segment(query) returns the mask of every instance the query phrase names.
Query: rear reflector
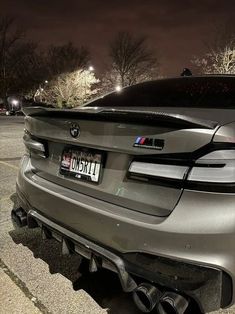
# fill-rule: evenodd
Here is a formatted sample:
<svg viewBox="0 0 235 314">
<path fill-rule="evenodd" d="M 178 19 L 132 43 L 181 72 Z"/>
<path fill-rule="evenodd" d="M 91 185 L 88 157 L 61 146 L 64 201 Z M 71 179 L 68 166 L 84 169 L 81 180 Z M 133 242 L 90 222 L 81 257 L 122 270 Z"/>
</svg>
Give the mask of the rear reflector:
<svg viewBox="0 0 235 314">
<path fill-rule="evenodd" d="M 160 164 L 141 162 L 133 161 L 130 166 L 129 169 L 129 173 L 133 174 L 142 175 L 148 176 L 165 178 L 183 180 L 188 170 L 188 167 L 186 166 L 171 165 L 165 164 Z"/>
<path fill-rule="evenodd" d="M 176 182 L 181 183 L 180 187 L 199 190 L 223 192 L 235 192 L 235 149 L 222 149 L 213 151 L 205 155 L 194 161 L 192 159 L 192 164 L 178 165 L 173 164 L 151 163 L 138 161 L 134 161 L 130 164 L 129 173 L 131 178 L 141 180 L 152 178 L 157 180 L 159 184 L 168 184 L 176 187 Z"/>
</svg>

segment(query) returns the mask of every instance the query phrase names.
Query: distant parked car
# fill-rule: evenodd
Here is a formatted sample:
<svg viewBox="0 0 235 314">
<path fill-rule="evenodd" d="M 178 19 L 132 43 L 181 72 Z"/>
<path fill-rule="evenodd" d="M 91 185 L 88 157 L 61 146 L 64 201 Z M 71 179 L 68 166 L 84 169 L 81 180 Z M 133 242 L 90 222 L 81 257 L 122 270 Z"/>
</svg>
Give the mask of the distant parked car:
<svg viewBox="0 0 235 314">
<path fill-rule="evenodd" d="M 1 115 L 5 115 L 7 110 L 6 109 L 6 108 L 4 104 L 0 104 L 0 113 Z"/>
<path fill-rule="evenodd" d="M 6 115 L 16 115 L 21 113 L 22 104 L 23 100 L 23 97 L 21 96 L 9 96 L 8 98 L 7 96 L 6 107 Z"/>
</svg>

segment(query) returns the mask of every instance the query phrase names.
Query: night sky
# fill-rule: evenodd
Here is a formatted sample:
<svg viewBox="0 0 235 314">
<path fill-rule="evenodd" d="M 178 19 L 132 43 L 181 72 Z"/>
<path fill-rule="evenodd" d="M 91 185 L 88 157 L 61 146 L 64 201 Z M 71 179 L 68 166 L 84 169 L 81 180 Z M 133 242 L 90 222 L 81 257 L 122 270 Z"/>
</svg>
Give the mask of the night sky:
<svg viewBox="0 0 235 314">
<path fill-rule="evenodd" d="M 199 54 L 205 51 L 204 43 L 213 38 L 216 24 L 225 24 L 229 21 L 235 24 L 235 0 L 222 0 L 218 1 L 208 0 L 181 0 L 175 1 L 171 0 L 121 0 L 117 1 L 111 0 L 23 0 L 0 0 L 0 14 L 13 16 L 17 18 L 17 22 L 27 29 L 27 37 L 38 42 L 43 46 L 50 44 L 61 44 L 71 40 L 77 45 L 86 45 L 91 51 L 93 64 L 100 72 L 108 62 L 107 43 L 111 40 L 115 33 L 121 30 L 127 30 L 136 34 L 147 35 L 149 39 L 149 45 L 160 59 L 163 75 L 173 76 L 178 75 L 183 67 L 190 67 L 189 61 L 193 55 Z"/>
</svg>

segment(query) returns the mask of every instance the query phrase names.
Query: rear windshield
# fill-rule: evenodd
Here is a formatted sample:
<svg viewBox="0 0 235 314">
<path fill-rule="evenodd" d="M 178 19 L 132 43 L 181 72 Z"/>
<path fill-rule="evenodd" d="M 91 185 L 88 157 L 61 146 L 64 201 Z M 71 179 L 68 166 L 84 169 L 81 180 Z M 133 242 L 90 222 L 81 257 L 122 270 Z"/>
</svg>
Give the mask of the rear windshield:
<svg viewBox="0 0 235 314">
<path fill-rule="evenodd" d="M 114 92 L 98 99 L 88 104 L 87 106 L 108 107 L 135 107 L 139 106 L 150 107 L 188 107 L 211 108 L 235 108 L 235 76 L 228 77 L 209 76 L 207 77 L 186 77 L 171 79 L 165 79 L 143 83 L 122 89 L 120 92 Z"/>
</svg>

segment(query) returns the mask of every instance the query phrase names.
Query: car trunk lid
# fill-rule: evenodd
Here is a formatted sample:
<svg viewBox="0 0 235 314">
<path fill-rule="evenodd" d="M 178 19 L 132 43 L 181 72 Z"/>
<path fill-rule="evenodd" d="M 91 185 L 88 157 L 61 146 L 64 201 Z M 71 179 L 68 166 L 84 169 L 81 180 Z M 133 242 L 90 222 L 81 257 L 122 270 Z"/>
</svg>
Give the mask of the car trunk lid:
<svg viewBox="0 0 235 314">
<path fill-rule="evenodd" d="M 119 109 L 89 108 L 73 110 L 60 110 L 35 107 L 33 108 L 25 108 L 26 118 L 26 129 L 32 137 L 47 144 L 47 158 L 41 158 L 36 152 L 31 151 L 31 161 L 34 172 L 39 176 L 65 187 L 90 196 L 134 210 L 157 216 L 167 216 L 173 210 L 180 198 L 182 191 L 182 186 L 179 181 L 170 180 L 171 182 L 150 179 L 148 174 L 140 176 L 138 172 L 130 174 L 134 167 L 147 164 L 151 171 L 151 164 L 168 163 L 174 159 L 173 165 L 181 164 L 182 182 L 187 174 L 191 154 L 211 142 L 214 134 L 220 124 L 219 119 L 212 119 L 222 115 L 211 114 L 209 119 L 205 119 L 201 116 L 194 115 L 192 110 L 191 115 L 182 111 L 168 108 L 152 108 L 144 111 L 140 108 L 126 109 Z M 83 181 L 81 177 L 75 177 L 61 171 L 61 166 L 65 152 L 101 155 L 102 159 L 99 182 Z M 79 128 L 79 136 L 71 137 L 71 130 L 75 127 Z M 170 167 L 170 171 L 176 170 Z"/>
</svg>

